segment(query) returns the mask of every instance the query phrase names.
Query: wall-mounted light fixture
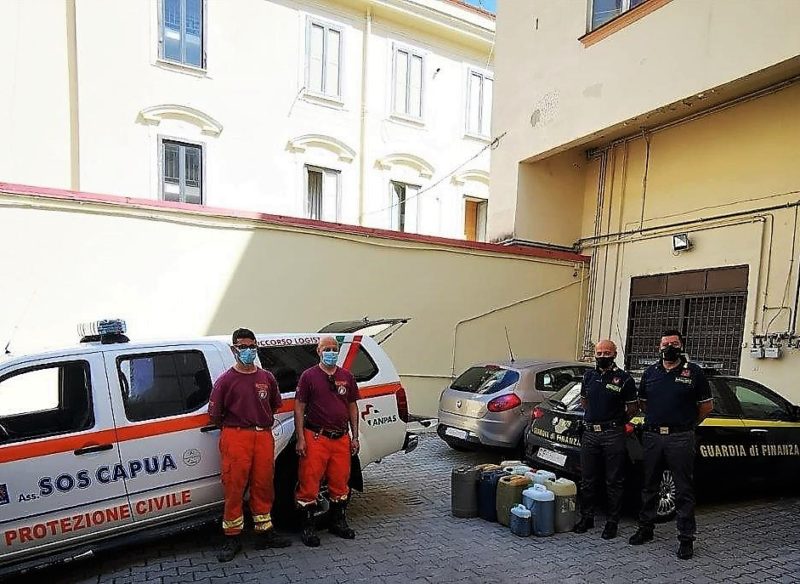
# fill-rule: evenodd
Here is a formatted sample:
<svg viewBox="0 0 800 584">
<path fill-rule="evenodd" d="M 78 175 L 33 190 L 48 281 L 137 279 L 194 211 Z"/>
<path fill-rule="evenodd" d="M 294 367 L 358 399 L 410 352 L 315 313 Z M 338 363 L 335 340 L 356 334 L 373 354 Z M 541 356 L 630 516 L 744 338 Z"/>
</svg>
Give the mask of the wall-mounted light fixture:
<svg viewBox="0 0 800 584">
<path fill-rule="evenodd" d="M 691 242 L 687 233 L 683 233 L 679 234 L 672 235 L 672 245 L 673 251 L 677 252 L 688 251 L 691 247 Z"/>
</svg>

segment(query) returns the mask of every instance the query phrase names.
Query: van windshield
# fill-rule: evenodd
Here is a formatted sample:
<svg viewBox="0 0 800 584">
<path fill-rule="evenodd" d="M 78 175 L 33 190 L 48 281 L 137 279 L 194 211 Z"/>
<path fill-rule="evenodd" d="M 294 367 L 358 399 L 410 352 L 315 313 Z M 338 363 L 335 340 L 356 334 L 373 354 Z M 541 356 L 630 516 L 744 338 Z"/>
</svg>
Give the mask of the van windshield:
<svg viewBox="0 0 800 584">
<path fill-rule="evenodd" d="M 466 392 L 480 394 L 492 394 L 508 387 L 519 381 L 520 376 L 518 372 L 512 370 L 504 369 L 495 365 L 481 366 L 471 367 L 459 376 L 451 385 L 451 389 Z"/>
</svg>

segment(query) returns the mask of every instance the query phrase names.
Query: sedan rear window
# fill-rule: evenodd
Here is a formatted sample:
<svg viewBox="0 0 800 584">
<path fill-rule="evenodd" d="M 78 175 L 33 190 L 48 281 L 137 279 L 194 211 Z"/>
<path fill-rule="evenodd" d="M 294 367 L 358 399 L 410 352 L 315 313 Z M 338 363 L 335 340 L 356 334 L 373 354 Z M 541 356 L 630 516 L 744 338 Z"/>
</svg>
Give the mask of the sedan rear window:
<svg viewBox="0 0 800 584">
<path fill-rule="evenodd" d="M 451 389 L 466 392 L 480 394 L 492 394 L 508 387 L 516 383 L 520 378 L 519 373 L 515 371 L 501 368 L 496 366 L 480 366 L 470 368 L 459 376 L 451 385 Z"/>
<path fill-rule="evenodd" d="M 550 401 L 556 409 L 572 412 L 577 411 L 582 411 L 580 400 L 580 395 L 582 384 L 581 382 L 574 382 L 566 386 L 551 396 Z"/>
</svg>

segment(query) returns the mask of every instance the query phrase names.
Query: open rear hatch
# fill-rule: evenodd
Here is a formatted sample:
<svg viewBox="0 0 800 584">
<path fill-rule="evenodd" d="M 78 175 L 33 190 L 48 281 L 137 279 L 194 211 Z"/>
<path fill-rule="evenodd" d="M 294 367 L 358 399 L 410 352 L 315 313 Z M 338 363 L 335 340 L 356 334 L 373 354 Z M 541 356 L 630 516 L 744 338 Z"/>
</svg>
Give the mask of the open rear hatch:
<svg viewBox="0 0 800 584">
<path fill-rule="evenodd" d="M 410 320 L 410 318 L 391 318 L 370 320 L 366 316 L 363 320 L 333 322 L 320 329 L 318 333 L 325 334 L 359 334 L 372 337 L 378 344 L 382 344 L 398 330 Z"/>
</svg>

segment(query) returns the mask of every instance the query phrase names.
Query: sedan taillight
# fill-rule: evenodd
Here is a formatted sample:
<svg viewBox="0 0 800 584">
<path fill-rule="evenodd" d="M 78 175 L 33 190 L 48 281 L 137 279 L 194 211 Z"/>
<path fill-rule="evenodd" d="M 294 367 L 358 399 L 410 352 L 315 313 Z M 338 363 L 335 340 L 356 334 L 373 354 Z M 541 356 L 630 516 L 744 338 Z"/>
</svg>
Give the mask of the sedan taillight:
<svg viewBox="0 0 800 584">
<path fill-rule="evenodd" d="M 488 402 L 487 409 L 491 412 L 503 412 L 512 409 L 522 404 L 521 400 L 517 395 L 512 393 L 495 398 Z"/>
</svg>

